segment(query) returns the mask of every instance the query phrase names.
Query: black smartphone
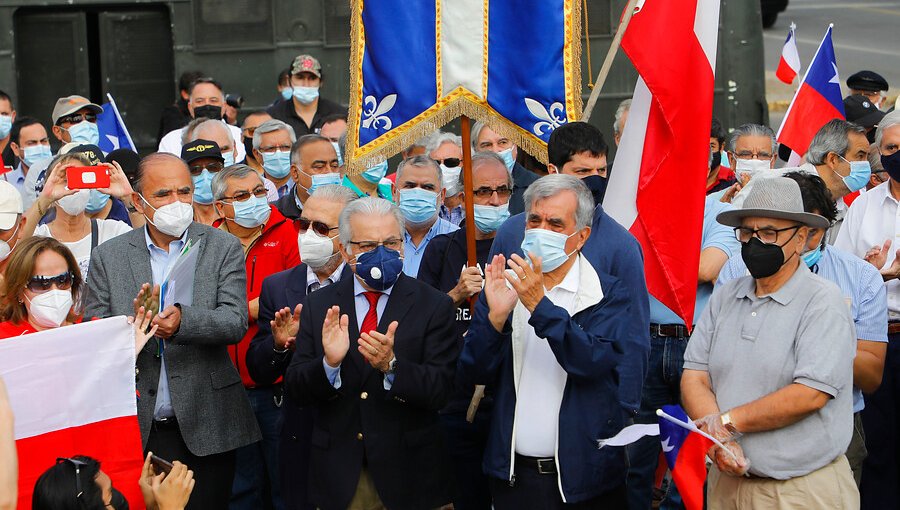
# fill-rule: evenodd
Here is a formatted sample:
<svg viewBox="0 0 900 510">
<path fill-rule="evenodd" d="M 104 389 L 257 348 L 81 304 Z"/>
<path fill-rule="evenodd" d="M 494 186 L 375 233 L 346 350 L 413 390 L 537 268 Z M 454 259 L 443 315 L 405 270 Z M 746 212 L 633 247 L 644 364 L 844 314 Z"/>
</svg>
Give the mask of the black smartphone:
<svg viewBox="0 0 900 510">
<path fill-rule="evenodd" d="M 173 464 L 155 455 L 151 455 L 150 461 L 154 469 L 157 474 L 162 473 L 169 474 L 173 467 Z"/>
</svg>

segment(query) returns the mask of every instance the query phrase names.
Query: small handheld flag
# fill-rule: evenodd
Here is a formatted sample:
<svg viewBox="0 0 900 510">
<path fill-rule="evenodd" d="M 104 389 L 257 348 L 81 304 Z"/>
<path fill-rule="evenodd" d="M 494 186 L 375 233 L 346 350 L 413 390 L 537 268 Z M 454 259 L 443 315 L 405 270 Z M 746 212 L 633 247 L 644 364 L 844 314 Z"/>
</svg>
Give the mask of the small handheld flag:
<svg viewBox="0 0 900 510">
<path fill-rule="evenodd" d="M 795 37 L 796 24 L 792 23 L 782 50 L 781 58 L 776 73 L 776 77 L 781 81 L 789 85 L 793 83 L 794 80 L 799 73 L 801 68 L 800 60 Z"/>
<path fill-rule="evenodd" d="M 714 442 L 712 438 L 701 432 L 691 421 L 680 406 L 665 406 L 656 412 L 659 416 L 660 438 L 664 455 L 673 479 L 688 510 L 699 510 L 703 509 L 704 493 L 704 484 L 707 474 L 705 462 L 706 453 Z"/>
<path fill-rule="evenodd" d="M 109 102 L 102 105 L 104 111 L 97 116 L 97 123 L 100 135 L 100 139 L 98 145 L 105 154 L 117 149 L 125 148 L 137 151 L 118 109 L 115 101 L 111 95 L 107 94 Z"/>
</svg>

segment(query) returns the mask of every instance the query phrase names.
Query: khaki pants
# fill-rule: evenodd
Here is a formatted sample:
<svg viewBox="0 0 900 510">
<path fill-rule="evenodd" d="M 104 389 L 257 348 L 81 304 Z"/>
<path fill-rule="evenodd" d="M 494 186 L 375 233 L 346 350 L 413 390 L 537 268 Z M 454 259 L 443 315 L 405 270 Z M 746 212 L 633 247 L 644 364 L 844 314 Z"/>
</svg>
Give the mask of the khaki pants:
<svg viewBox="0 0 900 510">
<path fill-rule="evenodd" d="M 818 510 L 832 509 L 845 510 L 857 510 L 860 506 L 859 492 L 856 486 L 847 459 L 843 454 L 831 463 L 809 474 L 787 480 L 740 477 L 722 473 L 713 465 L 710 469 L 708 478 L 707 503 L 709 510 L 799 510 L 803 509 Z"/>
<path fill-rule="evenodd" d="M 356 492 L 347 510 L 385 510 L 385 507 L 381 501 L 367 468 L 363 468 L 360 475 Z"/>
</svg>

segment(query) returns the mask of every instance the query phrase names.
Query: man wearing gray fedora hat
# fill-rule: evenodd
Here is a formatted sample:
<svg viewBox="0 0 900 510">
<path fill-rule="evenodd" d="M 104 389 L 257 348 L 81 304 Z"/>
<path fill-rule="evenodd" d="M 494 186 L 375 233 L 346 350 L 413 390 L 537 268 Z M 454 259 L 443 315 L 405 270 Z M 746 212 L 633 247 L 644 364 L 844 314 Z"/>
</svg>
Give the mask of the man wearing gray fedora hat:
<svg viewBox="0 0 900 510">
<path fill-rule="evenodd" d="M 850 309 L 836 285 L 812 273 L 802 261 L 810 229 L 827 229 L 829 221 L 817 214 L 804 212 L 800 188 L 792 178 L 776 177 L 759 181 L 740 208 L 720 213 L 716 221 L 733 228 L 742 246 L 741 254 L 750 275 L 725 283 L 715 291 L 688 344 L 681 387 L 685 409 L 700 427 L 725 443 L 726 450 L 714 446 L 708 455 L 715 460 L 707 480 L 708 508 L 859 508 L 859 496 L 845 453 L 852 435 L 852 364 L 856 341 Z"/>
</svg>

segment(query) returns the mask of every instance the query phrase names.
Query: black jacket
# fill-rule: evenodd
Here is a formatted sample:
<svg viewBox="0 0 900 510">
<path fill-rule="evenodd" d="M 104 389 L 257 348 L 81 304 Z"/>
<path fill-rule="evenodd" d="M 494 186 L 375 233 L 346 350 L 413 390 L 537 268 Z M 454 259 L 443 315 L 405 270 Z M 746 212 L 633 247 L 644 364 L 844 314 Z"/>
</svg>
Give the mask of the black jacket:
<svg viewBox="0 0 900 510">
<path fill-rule="evenodd" d="M 327 99 L 320 97 L 318 100 L 317 110 L 312 120 L 312 125 L 308 125 L 295 112 L 292 99 L 285 100 L 283 99 L 277 101 L 265 111 L 275 119 L 280 120 L 290 125 L 298 138 L 304 135 L 318 133 L 321 128 L 324 118 L 337 113 L 347 116 L 347 109 L 340 105 Z"/>
<path fill-rule="evenodd" d="M 515 215 L 524 211 L 524 201 L 523 196 L 525 191 L 531 183 L 537 180 L 540 176 L 528 170 L 518 163 L 515 163 L 512 172 L 514 189 L 509 202 L 509 209 L 510 215 Z"/>
<path fill-rule="evenodd" d="M 291 220 L 295 220 L 300 218 L 302 211 L 297 205 L 295 197 L 296 190 L 292 189 L 274 202 L 271 202 L 280 213 L 285 217 Z"/>
</svg>

